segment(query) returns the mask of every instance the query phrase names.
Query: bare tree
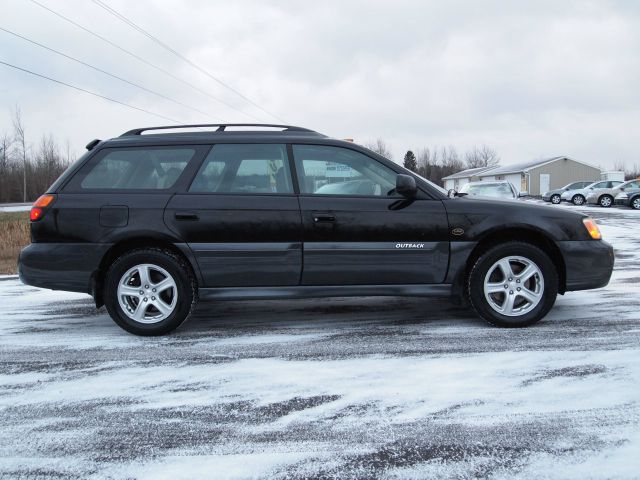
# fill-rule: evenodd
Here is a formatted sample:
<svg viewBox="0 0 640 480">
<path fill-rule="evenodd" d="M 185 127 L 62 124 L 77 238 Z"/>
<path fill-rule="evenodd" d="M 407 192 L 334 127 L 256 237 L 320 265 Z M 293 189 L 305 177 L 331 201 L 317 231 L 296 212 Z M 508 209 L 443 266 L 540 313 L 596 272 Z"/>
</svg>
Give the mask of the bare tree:
<svg viewBox="0 0 640 480">
<path fill-rule="evenodd" d="M 483 145 L 479 147 L 475 146 L 465 154 L 465 160 L 468 168 L 491 167 L 499 164 L 500 158 L 495 150 L 483 144 Z"/>
<path fill-rule="evenodd" d="M 17 143 L 18 143 L 19 153 L 22 159 L 23 165 L 23 202 L 27 202 L 27 169 L 28 167 L 27 150 L 25 134 L 25 129 L 22 121 L 20 109 L 16 106 L 14 112 L 13 120 L 14 138 Z"/>
<path fill-rule="evenodd" d="M 8 202 L 11 198 L 11 181 L 13 138 L 4 132 L 0 138 L 0 202 Z"/>
<path fill-rule="evenodd" d="M 382 138 L 378 138 L 374 141 L 370 141 L 364 146 L 374 152 L 388 159 L 392 159 L 392 155 L 385 141 Z"/>
</svg>

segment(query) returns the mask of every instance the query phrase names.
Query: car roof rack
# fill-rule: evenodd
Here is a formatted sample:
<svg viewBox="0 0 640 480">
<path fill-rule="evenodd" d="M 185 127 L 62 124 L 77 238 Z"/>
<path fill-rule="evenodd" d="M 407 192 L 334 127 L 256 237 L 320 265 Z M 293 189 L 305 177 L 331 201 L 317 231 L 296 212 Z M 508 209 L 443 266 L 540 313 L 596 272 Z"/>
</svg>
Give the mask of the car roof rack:
<svg viewBox="0 0 640 480">
<path fill-rule="evenodd" d="M 121 137 L 140 135 L 144 132 L 155 130 L 166 130 L 194 128 L 217 127 L 214 133 L 224 132 L 227 127 L 256 127 L 283 128 L 282 132 L 297 132 L 318 133 L 314 131 L 306 128 L 296 126 L 275 124 L 263 124 L 241 123 L 228 123 L 226 124 L 196 124 L 184 125 L 162 126 L 132 129 L 122 134 Z M 205 132 L 209 134 L 213 132 Z"/>
</svg>

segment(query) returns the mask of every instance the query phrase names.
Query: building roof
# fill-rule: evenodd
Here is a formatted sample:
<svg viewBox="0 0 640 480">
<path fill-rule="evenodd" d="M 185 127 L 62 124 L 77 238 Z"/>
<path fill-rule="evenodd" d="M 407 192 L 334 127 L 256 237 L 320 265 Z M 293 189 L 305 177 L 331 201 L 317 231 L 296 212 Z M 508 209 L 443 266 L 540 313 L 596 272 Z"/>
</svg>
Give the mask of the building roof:
<svg viewBox="0 0 640 480">
<path fill-rule="evenodd" d="M 477 168 L 473 168 L 464 170 L 448 176 L 442 178 L 442 180 L 462 178 L 470 177 L 484 172 L 492 169 L 497 167 L 479 167 Z"/>
</svg>

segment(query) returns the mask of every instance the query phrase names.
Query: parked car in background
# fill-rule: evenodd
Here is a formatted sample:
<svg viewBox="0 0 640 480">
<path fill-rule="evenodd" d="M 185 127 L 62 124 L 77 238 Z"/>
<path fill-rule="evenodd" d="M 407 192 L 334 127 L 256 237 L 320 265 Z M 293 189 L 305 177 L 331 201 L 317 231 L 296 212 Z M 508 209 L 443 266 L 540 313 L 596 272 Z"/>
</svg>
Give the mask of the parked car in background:
<svg viewBox="0 0 640 480">
<path fill-rule="evenodd" d="M 568 190 L 561 195 L 561 199 L 572 203 L 575 205 L 584 205 L 589 194 L 595 191 L 595 193 L 607 189 L 613 188 L 623 183 L 622 181 L 616 181 L 606 180 L 592 183 L 586 187 L 581 189 Z"/>
<path fill-rule="evenodd" d="M 579 181 L 570 183 L 559 189 L 552 190 L 544 193 L 542 196 L 542 200 L 556 204 L 560 204 L 562 200 L 561 197 L 562 193 L 567 191 L 572 190 L 582 189 L 592 184 L 594 181 Z"/>
<path fill-rule="evenodd" d="M 615 205 L 624 206 L 628 206 L 634 209 L 640 210 L 640 188 L 631 188 L 625 187 L 615 198 Z"/>
<path fill-rule="evenodd" d="M 640 188 L 640 180 L 630 180 L 612 188 L 599 189 L 591 191 L 590 190 L 587 196 L 587 203 L 601 206 L 607 208 L 612 206 L 617 195 L 626 188 Z"/>
<path fill-rule="evenodd" d="M 471 182 L 466 184 L 460 189 L 459 194 L 477 196 L 513 199 L 519 196 L 518 192 L 510 182 L 506 181 L 479 181 L 477 182 Z"/>
</svg>

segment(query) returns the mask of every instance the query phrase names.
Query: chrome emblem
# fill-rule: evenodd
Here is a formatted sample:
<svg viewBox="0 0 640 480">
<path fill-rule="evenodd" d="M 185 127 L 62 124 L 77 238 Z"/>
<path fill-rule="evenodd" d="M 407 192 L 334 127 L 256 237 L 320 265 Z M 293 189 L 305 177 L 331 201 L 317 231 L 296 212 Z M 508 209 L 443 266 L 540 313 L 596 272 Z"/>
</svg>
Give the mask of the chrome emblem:
<svg viewBox="0 0 640 480">
<path fill-rule="evenodd" d="M 456 227 L 451 230 L 452 235 L 460 236 L 464 234 L 464 229 L 460 228 L 461 227 Z"/>
</svg>

